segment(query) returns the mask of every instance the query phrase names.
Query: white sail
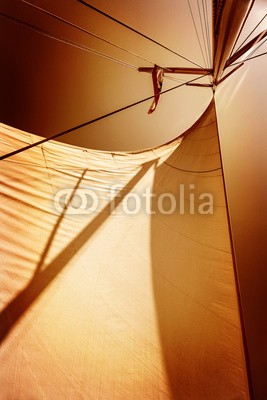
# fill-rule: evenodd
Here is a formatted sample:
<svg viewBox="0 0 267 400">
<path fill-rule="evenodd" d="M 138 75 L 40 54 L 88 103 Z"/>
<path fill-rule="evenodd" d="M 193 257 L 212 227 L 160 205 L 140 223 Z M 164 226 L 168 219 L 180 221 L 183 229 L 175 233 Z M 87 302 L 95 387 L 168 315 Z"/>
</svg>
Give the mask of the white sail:
<svg viewBox="0 0 267 400">
<path fill-rule="evenodd" d="M 3 399 L 63 399 L 67 398 L 96 399 L 133 399 L 248 399 L 245 362 L 227 218 L 214 106 L 213 101 L 203 116 L 183 137 L 158 148 L 136 153 L 112 153 L 81 149 L 55 142 L 50 142 L 2 161 L 1 176 L 1 209 L 3 216 L 0 232 L 2 246 L 1 289 L 1 361 L 0 384 Z M 36 136 L 2 125 L 1 130 L 1 152 L 5 153 L 37 140 Z M 212 196 L 212 210 L 202 208 L 207 192 Z M 64 208 L 66 193 L 74 196 L 71 203 Z M 170 203 L 171 199 L 176 201 L 174 209 Z M 122 186 L 115 189 L 114 184 Z"/>
</svg>

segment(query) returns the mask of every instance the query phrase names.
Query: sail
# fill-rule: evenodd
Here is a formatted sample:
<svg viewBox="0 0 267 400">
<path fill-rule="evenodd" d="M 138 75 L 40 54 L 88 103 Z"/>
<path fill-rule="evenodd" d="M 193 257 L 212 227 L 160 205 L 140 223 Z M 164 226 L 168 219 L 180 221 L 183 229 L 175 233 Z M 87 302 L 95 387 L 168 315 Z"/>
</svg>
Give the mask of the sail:
<svg viewBox="0 0 267 400">
<path fill-rule="evenodd" d="M 243 341 L 227 217 L 215 108 L 213 100 L 205 113 L 184 135 L 163 146 L 138 152 L 108 152 L 85 149 L 50 141 L 1 161 L 1 215 L 0 235 L 2 246 L 1 261 L 0 368 L 0 384 L 2 399 L 105 399 L 216 400 L 249 399 Z M 1 124 L 1 155 L 39 140 L 37 136 Z"/>
</svg>

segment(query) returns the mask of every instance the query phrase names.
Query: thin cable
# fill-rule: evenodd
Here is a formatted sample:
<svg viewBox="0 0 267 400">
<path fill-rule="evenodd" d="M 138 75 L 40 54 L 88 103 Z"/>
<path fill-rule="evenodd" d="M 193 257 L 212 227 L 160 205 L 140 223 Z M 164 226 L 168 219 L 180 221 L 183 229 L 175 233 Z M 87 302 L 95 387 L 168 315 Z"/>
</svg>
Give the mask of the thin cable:
<svg viewBox="0 0 267 400">
<path fill-rule="evenodd" d="M 257 52 L 260 47 L 262 47 L 267 40 L 267 38 L 261 43 L 249 54 L 248 55 L 245 59 L 244 61 L 249 58 L 251 58 L 251 56 Z"/>
<path fill-rule="evenodd" d="M 187 1 L 189 8 L 192 19 L 194 26 L 198 41 L 202 55 L 204 63 L 207 69 L 207 63 L 206 63 L 202 47 L 198 33 L 195 21 L 191 7 L 190 2 L 189 0 L 187 0 Z"/>
<path fill-rule="evenodd" d="M 22 2 L 39 10 L 52 17 L 65 23 L 70 26 L 74 27 L 81 31 L 90 35 L 102 41 L 115 47 L 128 53 L 153 65 L 157 64 L 156 63 L 133 52 L 128 50 L 93 33 L 89 31 L 54 14 L 38 6 L 32 4 L 25 0 L 21 0 Z M 132 64 L 127 63 L 113 57 L 105 55 L 102 53 L 83 45 L 78 44 L 77 42 L 73 42 L 68 39 L 60 38 L 63 43 L 71 44 L 71 42 L 77 47 L 83 50 L 88 50 L 94 54 L 101 55 L 102 57 L 110 59 L 119 63 L 120 64 L 128 66 L 133 69 L 137 69 L 138 67 Z M 33 27 L 37 30 L 48 33 L 36 27 Z M 50 34 L 50 38 L 57 38 Z M 165 70 L 169 70 L 166 67 Z M 23 23 L 25 22 L 20 22 Z"/>
<path fill-rule="evenodd" d="M 241 34 L 242 34 L 244 27 L 250 14 L 254 4 L 255 0 L 252 0 L 248 11 L 247 12 L 245 18 L 244 18 L 242 23 L 240 27 L 239 26 L 239 31 L 237 36 L 232 47 L 232 49 L 228 58 L 232 58 L 231 57 L 233 54 L 235 47 L 236 46 Z"/>
<path fill-rule="evenodd" d="M 111 116 L 128 109 L 145 102 L 154 98 L 154 95 L 148 97 L 138 101 L 130 104 L 121 108 L 108 113 L 101 116 L 88 121 L 59 133 L 53 135 L 49 137 L 29 145 L 16 150 L 1 156 L 0 160 L 3 160 L 17 154 L 45 143 L 49 141 L 60 137 L 67 134 L 104 119 Z M 204 77 L 204 76 L 209 74 L 208 73 L 204 75 L 193 79 L 189 81 L 176 86 L 161 92 L 161 95 L 169 92 L 186 85 L 186 84 L 197 80 Z"/>
<path fill-rule="evenodd" d="M 251 57 L 248 58 L 242 61 L 242 63 L 246 62 L 253 59 L 257 58 L 264 55 L 267 55 L 267 52 L 263 52 L 265 53 L 262 53 L 258 55 Z M 236 62 L 232 64 L 230 65 L 233 66 L 240 64 L 240 62 Z"/>
<path fill-rule="evenodd" d="M 207 43 L 209 58 L 210 66 L 212 66 L 213 65 L 212 54 L 211 38 L 210 31 L 208 13 L 207 0 L 202 0 L 202 4 L 203 12 L 205 23 L 206 33 L 207 39 Z M 210 75 L 209 78 L 210 84 L 212 84 L 212 78 Z"/>
<path fill-rule="evenodd" d="M 177 82 L 187 82 L 183 79 L 175 78 L 171 76 L 169 76 L 165 74 L 164 75 L 164 79 L 166 79 Z"/>
<path fill-rule="evenodd" d="M 203 23 L 202 18 L 199 2 L 199 0 L 197 0 L 198 13 L 200 22 L 201 29 L 203 41 L 205 53 L 207 64 L 208 67 L 209 65 L 208 48 L 207 45 L 207 38 L 205 36 Z"/>
<path fill-rule="evenodd" d="M 235 52 L 237 52 L 243 45 L 252 34 L 257 28 L 266 17 L 267 15 L 266 13 L 263 18 L 260 21 L 250 33 L 244 40 L 236 50 Z"/>
<path fill-rule="evenodd" d="M 202 18 L 201 10 L 200 9 L 199 0 L 197 0 L 198 14 L 200 22 L 201 31 L 202 35 L 204 48 L 207 62 L 207 66 L 209 64 L 208 59 L 207 41 L 206 36 L 204 30 L 204 26 Z"/>
<path fill-rule="evenodd" d="M 255 58 L 262 57 L 260 56 L 265 56 L 267 53 L 267 51 L 263 52 L 265 53 L 257 54 L 256 56 L 250 57 L 252 53 L 253 55 L 257 49 L 258 50 L 263 44 L 264 43 L 267 41 L 267 39 L 265 39 L 264 42 L 259 45 L 261 46 L 258 46 L 256 50 L 255 50 L 244 60 L 241 62 L 243 63 L 247 61 L 252 60 Z M 234 65 L 240 64 L 240 61 L 237 62 L 232 64 L 231 63 L 231 68 Z"/>
<path fill-rule="evenodd" d="M 110 56 L 91 48 L 86 46 L 57 35 L 53 35 L 47 31 L 37 27 L 33 25 L 23 21 L 21 21 L 13 17 L 7 15 L 3 13 L 0 13 L 1 17 L 5 18 L 15 24 L 21 26 L 37 33 L 55 40 L 62 43 L 67 44 L 78 49 L 86 51 L 119 64 L 120 64 L 132 69 L 138 69 L 138 66 L 133 65 L 118 59 L 114 57 Z"/>
<path fill-rule="evenodd" d="M 212 54 L 211 41 L 210 32 L 208 16 L 207 0 L 202 0 L 203 14 L 204 12 L 206 27 L 207 37 L 208 43 L 209 55 L 210 65 L 212 65 Z"/>
<path fill-rule="evenodd" d="M 243 63 L 247 61 L 261 56 L 267 54 L 267 52 L 262 53 L 258 55 L 251 57 L 252 54 L 256 54 L 254 53 L 267 41 L 267 37 L 265 40 L 256 47 L 256 49 L 255 49 L 249 54 L 248 55 L 244 60 L 233 63 L 229 65 L 229 67 L 237 65 L 241 63 Z"/>
<path fill-rule="evenodd" d="M 138 71 L 138 66 L 128 63 L 116 58 L 103 53 L 89 47 L 59 36 L 53 35 L 47 31 L 44 30 L 33 25 L 2 13 L 0 13 L 0 16 L 7 19 L 11 22 L 30 30 L 60 42 L 61 43 L 69 45 L 80 50 L 83 50 L 95 55 L 96 55 L 127 67 Z M 151 64 L 155 65 L 155 62 L 149 61 Z M 168 68 L 164 68 L 165 71 L 168 71 Z"/>
<path fill-rule="evenodd" d="M 70 26 L 75 28 L 80 31 L 89 35 L 117 48 L 142 60 L 148 62 L 153 65 L 155 64 L 154 62 L 133 52 L 122 47 L 98 35 L 69 21 L 38 6 L 31 3 L 26 0 L 21 0 L 21 1 L 29 6 L 34 8 L 52 17 L 53 18 L 58 20 Z"/>
<path fill-rule="evenodd" d="M 264 55 L 267 55 L 267 52 L 263 52 L 265 53 L 262 53 L 258 55 L 248 58 L 242 62 L 250 61 L 249 60 L 257 58 Z M 236 64 L 231 64 L 234 65 Z"/>
<path fill-rule="evenodd" d="M 110 15 L 91 5 L 85 1 L 83 0 L 75 0 L 93 10 L 108 18 L 126 28 L 137 34 L 154 43 L 174 54 L 187 61 L 202 69 L 206 69 L 205 68 L 189 59 L 185 57 L 171 49 L 164 45 L 153 39 L 124 23 L 118 20 Z"/>
</svg>

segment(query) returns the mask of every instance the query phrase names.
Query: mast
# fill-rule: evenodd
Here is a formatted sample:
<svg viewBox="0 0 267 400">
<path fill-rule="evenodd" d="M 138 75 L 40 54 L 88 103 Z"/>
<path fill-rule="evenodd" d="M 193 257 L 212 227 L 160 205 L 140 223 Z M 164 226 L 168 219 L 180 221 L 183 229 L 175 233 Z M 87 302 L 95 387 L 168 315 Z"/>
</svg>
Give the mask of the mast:
<svg viewBox="0 0 267 400">
<path fill-rule="evenodd" d="M 243 63 L 241 62 L 231 71 L 223 77 L 224 70 L 231 64 L 230 61 L 237 41 L 249 14 L 254 3 L 254 0 L 213 0 L 213 91 L 215 92 L 217 85 L 237 70 Z M 224 169 L 222 152 L 217 117 L 216 113 L 217 126 L 219 139 L 219 150 L 222 168 L 222 176 L 224 188 L 224 193 L 226 205 L 227 219 L 230 240 L 232 251 L 233 270 L 235 279 L 236 289 L 240 319 L 241 330 L 242 334 L 244 354 L 246 368 L 248 389 L 250 398 L 252 400 L 254 396 L 251 368 L 249 352 L 247 344 L 247 334 L 244 321 L 244 314 L 241 295 L 238 271 L 236 261 L 232 228 L 228 200 Z"/>
<path fill-rule="evenodd" d="M 238 38 L 255 0 L 213 0 L 213 64 L 214 68 L 213 79 L 214 84 L 217 85 L 221 77 Z"/>
</svg>

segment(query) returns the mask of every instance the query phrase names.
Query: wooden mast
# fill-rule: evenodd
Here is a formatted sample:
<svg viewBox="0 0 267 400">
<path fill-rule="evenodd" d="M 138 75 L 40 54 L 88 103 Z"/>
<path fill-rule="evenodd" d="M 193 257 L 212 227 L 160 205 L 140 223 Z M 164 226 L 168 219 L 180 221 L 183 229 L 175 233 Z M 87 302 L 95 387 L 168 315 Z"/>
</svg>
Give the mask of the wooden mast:
<svg viewBox="0 0 267 400">
<path fill-rule="evenodd" d="M 232 56 L 233 49 L 255 0 L 213 0 L 213 68 L 199 68 L 177 67 L 160 67 L 164 73 L 184 74 L 207 75 L 213 75 L 213 86 L 214 90 L 219 83 L 225 68 L 229 65 L 229 58 L 236 60 L 238 55 L 236 56 Z M 152 73 L 154 67 L 140 67 L 138 72 Z M 201 87 L 206 87 L 211 85 L 203 84 L 197 84 Z M 257 40 L 251 41 L 252 44 L 258 43 L 259 39 Z M 242 48 L 238 53 L 242 55 Z M 249 47 L 250 43 L 246 46 Z"/>
<path fill-rule="evenodd" d="M 255 0 L 213 0 L 213 64 L 214 68 L 213 77 L 214 85 L 217 85 L 221 77 L 237 40 Z"/>
</svg>

